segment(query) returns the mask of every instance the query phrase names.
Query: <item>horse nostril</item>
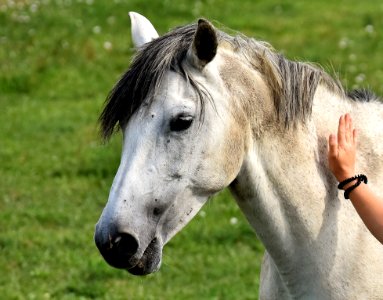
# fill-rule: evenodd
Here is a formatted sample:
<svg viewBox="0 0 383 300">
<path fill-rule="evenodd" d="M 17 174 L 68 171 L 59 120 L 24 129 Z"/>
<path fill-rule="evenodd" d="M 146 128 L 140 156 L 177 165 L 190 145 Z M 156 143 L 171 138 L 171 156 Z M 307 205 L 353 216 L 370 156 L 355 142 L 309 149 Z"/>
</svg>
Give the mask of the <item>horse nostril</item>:
<svg viewBox="0 0 383 300">
<path fill-rule="evenodd" d="M 157 207 L 156 206 L 153 210 L 153 215 L 155 216 L 159 216 L 161 212 L 161 209 Z"/>
<path fill-rule="evenodd" d="M 121 233 L 116 236 L 114 240 L 110 241 L 112 242 L 112 247 L 114 248 L 115 247 L 120 254 L 126 257 L 133 256 L 137 251 L 139 245 L 138 244 L 137 240 L 131 235 L 127 233 Z"/>
<path fill-rule="evenodd" d="M 138 250 L 139 246 L 138 240 L 132 235 L 128 233 L 123 233 L 116 232 L 109 234 L 107 239 L 103 239 L 101 234 L 95 234 L 95 240 L 96 244 L 100 252 L 106 261 L 113 267 L 127 269 L 132 268 L 136 264 L 134 256 Z"/>
</svg>

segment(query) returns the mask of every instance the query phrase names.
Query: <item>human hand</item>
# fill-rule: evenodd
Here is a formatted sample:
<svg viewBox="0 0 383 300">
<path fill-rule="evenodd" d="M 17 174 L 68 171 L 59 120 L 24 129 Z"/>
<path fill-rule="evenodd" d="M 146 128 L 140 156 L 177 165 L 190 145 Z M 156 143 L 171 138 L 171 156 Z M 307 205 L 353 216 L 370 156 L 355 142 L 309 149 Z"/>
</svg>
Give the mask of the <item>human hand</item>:
<svg viewBox="0 0 383 300">
<path fill-rule="evenodd" d="M 357 142 L 357 131 L 353 127 L 351 115 L 347 114 L 341 116 L 339 120 L 338 132 L 337 135 L 333 134 L 329 135 L 329 148 L 328 157 L 329 167 L 332 172 L 339 182 L 343 181 L 355 175 L 356 148 Z"/>
</svg>

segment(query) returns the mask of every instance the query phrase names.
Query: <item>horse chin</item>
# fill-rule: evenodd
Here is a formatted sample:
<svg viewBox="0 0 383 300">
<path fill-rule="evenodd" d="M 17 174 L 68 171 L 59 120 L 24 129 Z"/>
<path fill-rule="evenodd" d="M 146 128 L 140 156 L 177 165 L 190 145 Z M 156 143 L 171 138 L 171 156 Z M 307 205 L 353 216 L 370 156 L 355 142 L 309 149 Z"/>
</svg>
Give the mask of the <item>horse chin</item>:
<svg viewBox="0 0 383 300">
<path fill-rule="evenodd" d="M 155 272 L 159 269 L 161 264 L 162 250 L 162 246 L 158 239 L 154 238 L 146 249 L 143 255 L 138 262 L 134 267 L 128 269 L 127 271 L 133 275 L 142 276 L 150 274 Z"/>
</svg>

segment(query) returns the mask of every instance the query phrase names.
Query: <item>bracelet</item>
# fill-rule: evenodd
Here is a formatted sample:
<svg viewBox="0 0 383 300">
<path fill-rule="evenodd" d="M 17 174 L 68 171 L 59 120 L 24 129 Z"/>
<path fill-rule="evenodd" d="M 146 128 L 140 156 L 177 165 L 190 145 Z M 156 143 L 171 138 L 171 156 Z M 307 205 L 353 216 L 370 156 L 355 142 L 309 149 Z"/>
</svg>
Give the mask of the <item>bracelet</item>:
<svg viewBox="0 0 383 300">
<path fill-rule="evenodd" d="M 345 199 L 349 199 L 349 194 L 357 187 L 363 182 L 366 184 L 367 184 L 368 180 L 366 176 L 367 175 L 361 174 L 357 175 L 356 175 L 343 181 L 338 184 L 338 189 L 343 189 L 344 186 L 353 181 L 357 179 L 357 182 L 353 185 L 345 190 L 344 195 Z"/>
</svg>

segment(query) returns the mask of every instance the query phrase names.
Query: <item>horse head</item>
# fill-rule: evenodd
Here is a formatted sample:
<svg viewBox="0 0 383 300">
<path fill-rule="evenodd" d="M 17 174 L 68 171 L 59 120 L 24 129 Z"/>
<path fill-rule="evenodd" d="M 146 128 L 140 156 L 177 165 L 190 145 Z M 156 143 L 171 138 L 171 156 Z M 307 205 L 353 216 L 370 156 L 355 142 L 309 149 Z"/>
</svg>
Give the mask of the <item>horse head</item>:
<svg viewBox="0 0 383 300">
<path fill-rule="evenodd" d="M 104 136 L 108 137 L 118 124 L 123 134 L 123 145 L 120 165 L 112 185 L 108 201 L 96 226 L 95 237 L 96 244 L 106 261 L 114 267 L 126 269 L 132 274 L 143 275 L 156 271 L 160 267 L 163 246 L 193 218 L 210 196 L 226 187 L 234 180 L 240 169 L 246 145 L 246 130 L 239 126 L 240 118 L 234 118 L 230 106 L 227 89 L 220 78 L 218 65 L 222 62 L 217 56 L 217 34 L 213 26 L 207 21 L 200 19 L 198 23 L 177 29 L 161 37 L 147 19 L 135 13 L 131 13 L 133 41 L 138 52 L 130 68 L 113 89 L 101 117 L 101 122 Z"/>
</svg>

